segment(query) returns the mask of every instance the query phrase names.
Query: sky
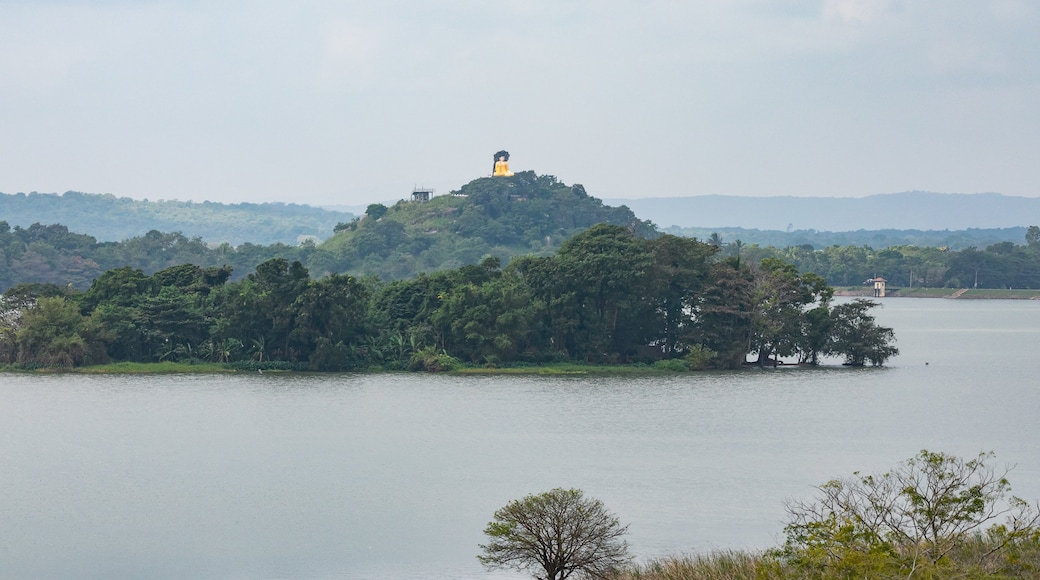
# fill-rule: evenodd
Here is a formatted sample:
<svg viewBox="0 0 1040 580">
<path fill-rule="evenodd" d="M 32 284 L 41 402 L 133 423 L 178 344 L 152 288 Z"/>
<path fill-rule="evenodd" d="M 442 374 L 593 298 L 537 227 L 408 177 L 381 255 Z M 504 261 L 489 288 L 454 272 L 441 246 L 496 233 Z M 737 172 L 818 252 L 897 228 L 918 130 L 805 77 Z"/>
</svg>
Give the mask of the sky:
<svg viewBox="0 0 1040 580">
<path fill-rule="evenodd" d="M 914 190 L 956 193 L 995 192 L 1017 196 L 1040 197 L 1040 2 L 1033 0 L 435 0 L 269 1 L 0 0 L 0 193 L 85 191 L 141 199 L 358 205 L 407 197 L 416 185 L 447 193 L 491 172 L 495 151 L 509 150 L 511 170 L 551 174 L 602 199 L 707 195 L 855 197 Z"/>
</svg>

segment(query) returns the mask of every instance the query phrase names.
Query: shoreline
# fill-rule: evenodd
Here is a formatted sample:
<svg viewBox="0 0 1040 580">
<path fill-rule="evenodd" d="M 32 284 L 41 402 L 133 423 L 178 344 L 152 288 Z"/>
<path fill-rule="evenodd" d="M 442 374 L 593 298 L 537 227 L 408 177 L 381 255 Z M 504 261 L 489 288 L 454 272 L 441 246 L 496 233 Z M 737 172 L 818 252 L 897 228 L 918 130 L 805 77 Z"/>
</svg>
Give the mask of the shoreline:
<svg viewBox="0 0 1040 580">
<path fill-rule="evenodd" d="M 553 376 L 557 377 L 611 375 L 646 376 L 674 375 L 704 373 L 731 373 L 782 370 L 821 370 L 851 368 L 869 368 L 830 364 L 811 365 L 795 363 L 782 363 L 776 366 L 770 365 L 761 366 L 749 363 L 735 369 L 687 369 L 683 370 L 641 363 L 599 365 L 572 363 L 549 363 L 542 365 L 496 366 L 465 366 L 439 372 L 421 371 L 391 370 L 375 367 L 358 369 L 350 371 L 330 372 L 303 370 L 265 369 L 261 372 L 234 368 L 224 363 L 181 363 L 171 362 L 137 363 L 118 362 L 108 364 L 69 368 L 18 368 L 6 365 L 0 367 L 0 375 L 8 373 L 47 375 L 69 374 L 104 375 L 220 374 L 242 374 L 278 375 L 295 374 L 330 375 L 341 374 L 372 375 L 394 373 L 422 375 L 429 374 L 482 376 Z"/>
<path fill-rule="evenodd" d="M 884 299 L 893 298 L 939 298 L 965 300 L 1040 300 L 1040 290 L 1024 289 L 971 289 L 949 288 L 896 288 L 888 288 Z M 857 287 L 836 287 L 834 296 L 866 298 L 875 298 L 872 289 Z"/>
</svg>

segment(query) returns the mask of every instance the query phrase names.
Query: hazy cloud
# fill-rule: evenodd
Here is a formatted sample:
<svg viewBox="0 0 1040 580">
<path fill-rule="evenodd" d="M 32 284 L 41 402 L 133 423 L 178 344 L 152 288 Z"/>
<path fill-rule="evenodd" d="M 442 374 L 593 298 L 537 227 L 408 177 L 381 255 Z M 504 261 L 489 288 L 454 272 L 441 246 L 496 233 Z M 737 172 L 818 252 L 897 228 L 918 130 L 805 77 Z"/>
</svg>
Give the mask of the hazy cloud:
<svg viewBox="0 0 1040 580">
<path fill-rule="evenodd" d="M 1040 52 L 1038 4 L 1012 0 L 953 3 L 943 0 L 518 0 L 497 5 L 475 0 L 405 1 L 236 1 L 210 3 L 186 2 L 0 2 L 0 128 L 0 191 L 101 191 L 136 197 L 364 204 L 404 195 L 418 182 L 445 191 L 487 172 L 487 156 L 501 148 L 511 151 L 511 168 L 554 174 L 601 196 L 724 194 L 856 195 L 913 189 L 1040 195 L 1034 152 L 1040 147 Z"/>
<path fill-rule="evenodd" d="M 868 23 L 886 11 L 890 4 L 890 0 L 826 0 L 823 11 L 825 16 L 832 18 L 837 18 L 845 22 Z"/>
</svg>

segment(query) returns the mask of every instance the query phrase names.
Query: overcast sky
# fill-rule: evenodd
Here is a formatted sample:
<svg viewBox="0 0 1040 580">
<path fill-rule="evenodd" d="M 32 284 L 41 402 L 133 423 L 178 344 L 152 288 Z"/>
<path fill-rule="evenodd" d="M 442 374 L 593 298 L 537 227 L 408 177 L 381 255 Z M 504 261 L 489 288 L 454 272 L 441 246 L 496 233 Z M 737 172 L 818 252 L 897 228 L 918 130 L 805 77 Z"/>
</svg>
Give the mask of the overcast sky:
<svg viewBox="0 0 1040 580">
<path fill-rule="evenodd" d="M 600 198 L 705 195 L 859 196 L 912 190 L 1040 196 L 1040 2 L 1029 0 L 626 0 L 262 1 L 0 1 L 0 193 L 88 191 L 135 198 L 355 205 L 404 197 L 418 184 L 446 193 L 491 171 L 494 151 L 508 149 L 512 170 L 551 174 Z"/>
</svg>

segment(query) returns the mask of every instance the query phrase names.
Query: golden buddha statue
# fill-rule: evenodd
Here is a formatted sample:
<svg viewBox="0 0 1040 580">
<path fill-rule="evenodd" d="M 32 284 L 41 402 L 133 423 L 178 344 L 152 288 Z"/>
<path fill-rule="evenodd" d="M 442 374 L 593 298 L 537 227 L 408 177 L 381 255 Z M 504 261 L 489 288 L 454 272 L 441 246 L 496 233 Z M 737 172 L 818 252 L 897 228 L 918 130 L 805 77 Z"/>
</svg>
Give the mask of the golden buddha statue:
<svg viewBox="0 0 1040 580">
<path fill-rule="evenodd" d="M 494 170 L 492 176 L 503 177 L 513 176 L 515 174 L 509 170 L 508 163 L 509 154 L 505 151 L 499 151 L 495 156 Z"/>
</svg>

